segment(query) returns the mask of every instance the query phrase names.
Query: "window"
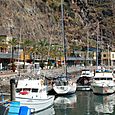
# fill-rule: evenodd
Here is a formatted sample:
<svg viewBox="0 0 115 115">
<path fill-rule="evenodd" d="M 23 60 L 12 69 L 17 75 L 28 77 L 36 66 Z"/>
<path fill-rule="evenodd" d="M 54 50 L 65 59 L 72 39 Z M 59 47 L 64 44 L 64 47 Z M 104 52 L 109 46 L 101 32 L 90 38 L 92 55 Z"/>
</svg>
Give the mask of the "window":
<svg viewBox="0 0 115 115">
<path fill-rule="evenodd" d="M 99 78 L 95 78 L 95 80 L 99 80 Z"/>
<path fill-rule="evenodd" d="M 38 89 L 32 89 L 32 92 L 38 92 Z"/>
<path fill-rule="evenodd" d="M 114 54 L 112 54 L 112 58 L 114 58 Z"/>
<path fill-rule="evenodd" d="M 23 90 L 21 89 L 16 89 L 16 92 L 18 93 Z"/>
<path fill-rule="evenodd" d="M 103 57 L 106 57 L 106 54 L 103 54 Z"/>
<path fill-rule="evenodd" d="M 112 80 L 112 78 L 107 78 L 107 80 Z"/>
</svg>

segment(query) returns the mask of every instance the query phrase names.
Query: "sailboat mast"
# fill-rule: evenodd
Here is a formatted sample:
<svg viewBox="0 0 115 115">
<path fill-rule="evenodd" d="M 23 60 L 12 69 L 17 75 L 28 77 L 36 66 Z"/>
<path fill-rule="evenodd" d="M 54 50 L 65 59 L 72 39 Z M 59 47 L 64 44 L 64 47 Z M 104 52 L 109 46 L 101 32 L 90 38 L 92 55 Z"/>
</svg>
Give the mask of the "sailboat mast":
<svg viewBox="0 0 115 115">
<path fill-rule="evenodd" d="M 63 43 L 64 53 L 64 59 L 65 73 L 67 77 L 67 64 L 66 59 L 67 61 L 67 56 L 66 43 L 65 33 L 64 24 L 64 0 L 61 0 L 61 18 L 62 32 Z"/>
<path fill-rule="evenodd" d="M 96 44 L 97 42 L 96 47 L 96 66 L 98 69 L 98 61 L 99 49 L 99 43 L 98 45 L 99 41 L 98 42 L 99 38 L 99 20 L 97 23 L 97 39 Z"/>
</svg>

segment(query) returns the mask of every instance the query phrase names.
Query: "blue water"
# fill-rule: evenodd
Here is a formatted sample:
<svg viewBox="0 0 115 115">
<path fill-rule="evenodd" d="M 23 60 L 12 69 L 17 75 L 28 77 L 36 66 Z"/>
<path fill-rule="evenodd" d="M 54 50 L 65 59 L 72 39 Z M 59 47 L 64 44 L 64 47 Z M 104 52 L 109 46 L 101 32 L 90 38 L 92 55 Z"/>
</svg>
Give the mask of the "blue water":
<svg viewBox="0 0 115 115">
<path fill-rule="evenodd" d="M 56 97 L 54 103 L 54 105 L 50 108 L 47 109 L 47 110 L 34 114 L 35 115 L 115 115 L 115 94 L 107 95 L 105 96 L 92 94 L 94 93 L 91 91 L 77 91 L 76 94 L 71 95 L 67 96 Z"/>
</svg>

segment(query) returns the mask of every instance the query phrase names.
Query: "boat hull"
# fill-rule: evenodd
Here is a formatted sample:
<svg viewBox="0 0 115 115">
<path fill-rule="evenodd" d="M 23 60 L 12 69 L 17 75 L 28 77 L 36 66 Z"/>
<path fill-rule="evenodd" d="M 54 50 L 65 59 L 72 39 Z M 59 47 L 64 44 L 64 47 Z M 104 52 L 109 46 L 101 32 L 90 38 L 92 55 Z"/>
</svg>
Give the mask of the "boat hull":
<svg viewBox="0 0 115 115">
<path fill-rule="evenodd" d="M 71 94 L 76 92 L 76 87 L 77 87 L 76 83 L 71 84 L 73 85 L 67 85 L 55 86 L 57 85 L 53 86 L 54 91 L 58 94 L 61 95 L 67 94 Z"/>
<path fill-rule="evenodd" d="M 52 106 L 54 101 L 54 96 L 48 96 L 48 98 L 44 99 L 38 99 L 24 98 L 16 97 L 16 101 L 20 101 L 21 106 L 26 106 L 30 108 L 31 109 L 31 113 L 33 113 L 41 111 L 46 109 Z"/>
<path fill-rule="evenodd" d="M 83 77 L 79 77 L 77 80 L 77 90 L 79 90 L 82 91 L 80 90 L 86 91 L 90 91 L 91 89 L 91 87 L 92 77 L 82 76 Z"/>
<path fill-rule="evenodd" d="M 99 85 L 95 86 L 95 85 L 90 88 L 93 90 L 93 93 L 98 94 L 111 94 L 115 92 L 115 87 L 113 86 L 97 86 Z"/>
<path fill-rule="evenodd" d="M 91 91 L 91 86 L 83 85 L 85 86 L 79 85 L 77 87 L 77 91 Z"/>
</svg>

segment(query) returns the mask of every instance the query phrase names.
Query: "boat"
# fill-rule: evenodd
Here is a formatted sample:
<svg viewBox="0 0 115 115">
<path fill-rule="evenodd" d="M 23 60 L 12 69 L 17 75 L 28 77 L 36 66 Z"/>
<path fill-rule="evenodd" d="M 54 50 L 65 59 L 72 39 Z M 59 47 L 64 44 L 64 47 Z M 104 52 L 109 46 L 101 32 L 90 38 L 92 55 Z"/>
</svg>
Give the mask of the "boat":
<svg viewBox="0 0 115 115">
<path fill-rule="evenodd" d="M 26 106 L 20 106 L 20 102 L 14 101 L 8 102 L 6 101 L 0 105 L 0 115 L 31 115 L 31 111 L 30 108 L 29 108 Z"/>
<path fill-rule="evenodd" d="M 94 76 L 94 72 L 89 69 L 83 69 L 81 72 L 81 74 L 77 80 L 77 90 L 87 90 L 85 91 L 91 90 L 91 83 Z"/>
<path fill-rule="evenodd" d="M 59 77 L 58 76 L 57 81 L 56 79 L 53 85 L 53 90 L 57 93 L 55 94 L 62 95 L 72 94 L 76 92 L 76 88 L 77 86 L 76 82 L 71 79 L 72 78 L 65 76 L 67 75 L 63 75 Z"/>
<path fill-rule="evenodd" d="M 33 113 L 41 111 L 46 109 L 52 106 L 54 101 L 54 97 L 56 97 L 52 95 L 48 95 L 47 92 L 47 87 L 48 86 L 44 85 L 44 83 L 43 79 L 35 80 L 37 79 L 24 79 L 22 80 L 18 80 L 17 82 L 16 93 L 15 100 L 20 102 L 21 107 L 22 106 L 26 106 L 30 108 L 31 109 L 31 113 Z"/>
<path fill-rule="evenodd" d="M 95 75 L 91 84 L 91 88 L 93 91 L 93 93 L 98 94 L 111 94 L 115 92 L 115 85 L 112 71 L 110 70 L 96 70 Z"/>
<path fill-rule="evenodd" d="M 61 0 L 61 8 L 62 20 L 61 18 L 62 24 L 62 36 L 63 40 L 64 52 L 64 73 L 66 74 L 60 75 L 61 81 L 60 79 L 59 84 L 55 83 L 53 85 L 53 89 L 56 93 L 56 94 L 60 95 L 71 94 L 76 92 L 76 88 L 77 86 L 76 82 L 71 79 L 66 78 L 68 77 L 67 72 L 67 58 L 66 60 L 67 56 L 67 52 L 66 48 L 67 50 L 66 45 L 66 40 L 64 28 L 64 4 L 63 6 L 64 2 L 65 1 Z M 62 77 L 64 78 L 61 78 Z"/>
</svg>

